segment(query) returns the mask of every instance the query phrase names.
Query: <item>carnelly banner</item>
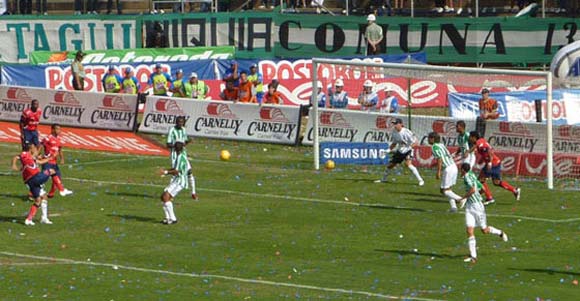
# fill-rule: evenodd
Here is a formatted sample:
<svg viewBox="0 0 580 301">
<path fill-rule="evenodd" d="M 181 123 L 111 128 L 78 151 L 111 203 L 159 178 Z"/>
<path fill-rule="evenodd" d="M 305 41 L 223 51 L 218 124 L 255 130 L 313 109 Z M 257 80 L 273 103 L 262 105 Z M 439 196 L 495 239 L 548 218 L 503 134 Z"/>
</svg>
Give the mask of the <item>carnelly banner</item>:
<svg viewBox="0 0 580 301">
<path fill-rule="evenodd" d="M 268 58 L 341 57 L 365 54 L 364 32 L 367 22 L 364 16 L 339 16 L 283 14 L 276 12 L 244 12 L 240 13 L 176 14 L 129 16 L 14 17 L 10 16 L 0 21 L 0 39 L 5 42 L 0 45 L 0 61 L 6 63 L 28 63 L 31 51 L 68 51 L 79 50 L 128 49 L 144 47 L 160 33 L 164 44 L 170 48 L 228 46 L 235 46 L 238 58 Z M 550 63 L 558 49 L 579 39 L 578 19 L 559 18 L 424 18 L 379 17 L 377 23 L 383 28 L 384 36 L 382 42 L 385 53 L 392 54 L 426 52 L 430 63 Z"/>
<path fill-rule="evenodd" d="M 37 98 L 42 113 L 40 122 L 44 124 L 51 124 L 56 123 L 67 126 L 95 128 L 132 131 L 136 121 L 137 95 L 110 94 L 70 91 L 11 86 L 0 86 L 0 120 L 9 121 L 19 121 L 23 110 L 29 107 L 32 100 Z"/>
<path fill-rule="evenodd" d="M 148 97 L 146 102 L 143 120 L 138 131 L 150 133 L 166 134 L 175 123 L 177 116 L 184 116 L 186 120 L 186 125 L 188 133 L 193 136 L 237 140 L 286 144 L 292 145 L 296 143 L 300 128 L 300 108 L 295 106 L 260 106 L 256 104 L 248 104 L 219 101 L 208 101 L 188 100 L 180 98 L 162 97 Z"/>
</svg>

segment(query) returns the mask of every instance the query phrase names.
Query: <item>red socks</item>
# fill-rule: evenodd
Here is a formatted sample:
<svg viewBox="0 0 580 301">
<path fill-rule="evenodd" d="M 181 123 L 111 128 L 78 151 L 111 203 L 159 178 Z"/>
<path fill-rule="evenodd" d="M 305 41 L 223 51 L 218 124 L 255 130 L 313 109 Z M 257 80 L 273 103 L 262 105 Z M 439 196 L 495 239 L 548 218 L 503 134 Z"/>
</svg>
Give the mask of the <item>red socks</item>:
<svg viewBox="0 0 580 301">
<path fill-rule="evenodd" d="M 39 206 L 35 204 L 31 205 L 28 216 L 27 217 L 28 220 L 32 220 L 34 217 L 37 211 Z"/>
<path fill-rule="evenodd" d="M 486 182 L 482 183 L 484 193 L 486 197 L 486 201 L 487 200 L 493 199 L 493 197 L 489 188 Z"/>
<path fill-rule="evenodd" d="M 516 191 L 514 187 L 509 184 L 509 183 L 504 181 L 500 181 L 499 185 L 497 186 L 500 186 L 505 189 L 513 193 L 515 193 L 515 191 Z"/>
</svg>

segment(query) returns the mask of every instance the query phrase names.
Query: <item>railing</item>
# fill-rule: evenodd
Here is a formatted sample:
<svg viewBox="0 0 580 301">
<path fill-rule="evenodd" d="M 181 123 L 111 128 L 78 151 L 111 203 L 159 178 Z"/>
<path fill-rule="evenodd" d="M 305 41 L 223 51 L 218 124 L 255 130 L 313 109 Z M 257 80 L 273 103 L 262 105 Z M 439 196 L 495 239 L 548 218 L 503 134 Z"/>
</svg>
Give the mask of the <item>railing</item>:
<svg viewBox="0 0 580 301">
<path fill-rule="evenodd" d="M 177 4 L 179 3 L 181 8 L 181 12 L 184 12 L 185 4 L 186 3 L 210 3 L 210 11 L 213 12 L 217 12 L 218 10 L 218 0 L 152 0 L 152 6 L 154 10 L 157 10 L 158 5 L 161 4 Z"/>
</svg>

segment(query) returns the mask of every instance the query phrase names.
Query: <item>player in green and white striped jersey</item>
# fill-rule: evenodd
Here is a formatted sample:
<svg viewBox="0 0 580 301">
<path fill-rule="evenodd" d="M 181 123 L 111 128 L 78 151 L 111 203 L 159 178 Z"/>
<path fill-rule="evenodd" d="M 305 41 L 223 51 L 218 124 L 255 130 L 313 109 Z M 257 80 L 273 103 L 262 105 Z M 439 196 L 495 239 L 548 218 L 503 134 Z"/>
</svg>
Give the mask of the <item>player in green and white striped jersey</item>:
<svg viewBox="0 0 580 301">
<path fill-rule="evenodd" d="M 453 192 L 452 188 L 456 183 L 458 171 L 455 163 L 450 152 L 448 150 L 441 142 L 441 138 L 439 134 L 435 132 L 431 132 L 428 136 L 428 141 L 431 146 L 432 144 L 432 155 L 437 161 L 437 168 L 436 179 L 441 179 L 440 192 L 444 195 L 448 197 L 450 206 L 450 212 L 457 212 L 457 206 L 456 202 L 462 198 Z"/>
<path fill-rule="evenodd" d="M 477 261 L 476 241 L 474 234 L 474 227 L 480 227 L 483 234 L 493 234 L 498 236 L 505 242 L 509 241 L 506 233 L 499 229 L 487 225 L 485 207 L 483 204 L 483 198 L 479 192 L 481 184 L 473 172 L 471 172 L 471 168 L 468 163 L 463 163 L 461 166 L 462 177 L 463 177 L 466 190 L 467 191 L 460 203 L 461 203 L 461 207 L 466 206 L 465 212 L 466 230 L 468 237 L 468 244 L 470 255 L 463 261 L 474 263 Z"/>
<path fill-rule="evenodd" d="M 174 146 L 175 142 L 181 142 L 186 146 L 190 141 L 190 140 L 187 134 L 185 125 L 186 121 L 185 116 L 178 116 L 176 119 L 176 125 L 170 129 L 167 135 L 167 146 L 171 152 L 170 159 L 171 157 L 171 162 L 174 162 L 176 158 L 176 154 Z M 196 201 L 197 197 L 195 190 L 195 179 L 190 170 L 189 176 L 189 180 L 191 184 L 192 190 L 191 196 Z M 187 156 L 185 147 L 183 150 L 186 156 Z"/>
<path fill-rule="evenodd" d="M 172 200 L 182 190 L 188 188 L 189 178 L 191 167 L 186 154 L 184 151 L 184 143 L 178 141 L 174 143 L 174 147 L 176 154 L 176 156 L 171 169 L 165 169 L 161 170 L 161 176 L 169 174 L 173 176 L 169 185 L 165 188 L 163 193 L 161 196 L 161 200 L 163 203 L 163 207 L 165 214 L 165 219 L 161 222 L 164 224 L 171 224 L 178 223 L 174 213 Z"/>
<path fill-rule="evenodd" d="M 466 130 L 466 126 L 465 121 L 461 120 L 456 122 L 456 130 L 458 134 L 457 143 L 459 147 L 455 155 L 460 155 L 462 159 L 462 163 L 468 163 L 472 168 L 475 164 L 476 160 L 475 154 L 471 151 L 472 147 L 469 142 L 469 134 Z"/>
</svg>

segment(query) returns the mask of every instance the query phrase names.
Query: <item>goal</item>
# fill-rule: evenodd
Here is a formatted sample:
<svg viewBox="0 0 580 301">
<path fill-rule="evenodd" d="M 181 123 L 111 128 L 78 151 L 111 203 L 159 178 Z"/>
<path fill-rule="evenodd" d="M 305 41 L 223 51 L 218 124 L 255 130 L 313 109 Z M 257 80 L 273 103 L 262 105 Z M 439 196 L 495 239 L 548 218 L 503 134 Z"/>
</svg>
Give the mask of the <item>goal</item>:
<svg viewBox="0 0 580 301">
<path fill-rule="evenodd" d="M 429 167 L 433 163 L 426 137 L 430 131 L 439 132 L 445 144 L 452 150 L 457 147 L 455 125 L 461 119 L 467 124 L 467 132 L 476 131 L 487 139 L 503 161 L 502 171 L 515 176 L 545 178 L 549 189 L 554 189 L 554 164 L 567 159 L 567 171 L 557 170 L 557 176 L 578 178 L 580 160 L 574 151 L 563 149 L 555 155 L 553 145 L 561 139 L 569 139 L 571 132 L 580 133 L 580 129 L 563 124 L 558 120 L 561 126 L 554 128 L 553 116 L 558 115 L 559 101 L 554 105 L 552 91 L 552 76 L 550 72 L 439 66 L 398 63 L 376 63 L 314 58 L 311 75 L 313 91 L 321 87 L 328 101 L 319 104 L 319 97 L 313 93 L 309 124 L 303 143 L 313 145 L 314 168 L 320 169 L 320 142 L 389 142 L 394 118 L 402 118 L 406 126 L 416 134 L 421 144 L 415 159 L 420 166 Z M 490 97 L 497 100 L 500 117 L 496 120 L 484 120 L 479 117 L 479 103 L 483 89 L 491 90 Z M 338 81 L 348 95 L 348 106 L 344 108 L 336 105 L 330 100 Z M 391 96 L 397 97 L 399 108 L 393 112 L 388 107 L 386 99 Z M 366 101 L 365 95 L 376 97 L 378 104 Z M 577 138 L 580 146 L 580 134 Z"/>
</svg>

